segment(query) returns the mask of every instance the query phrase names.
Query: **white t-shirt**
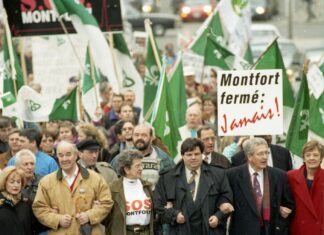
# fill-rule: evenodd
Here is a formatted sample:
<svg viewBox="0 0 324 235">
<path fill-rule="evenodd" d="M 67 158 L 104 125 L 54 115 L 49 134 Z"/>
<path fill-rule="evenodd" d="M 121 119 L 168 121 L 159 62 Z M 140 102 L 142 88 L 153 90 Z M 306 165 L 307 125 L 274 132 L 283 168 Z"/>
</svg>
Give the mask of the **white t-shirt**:
<svg viewBox="0 0 324 235">
<path fill-rule="evenodd" d="M 147 225 L 150 223 L 150 219 L 152 207 L 152 203 L 150 198 L 148 198 L 144 191 L 142 183 L 139 179 L 135 180 L 128 179 L 124 177 L 123 182 L 124 191 L 126 202 L 126 225 Z"/>
</svg>

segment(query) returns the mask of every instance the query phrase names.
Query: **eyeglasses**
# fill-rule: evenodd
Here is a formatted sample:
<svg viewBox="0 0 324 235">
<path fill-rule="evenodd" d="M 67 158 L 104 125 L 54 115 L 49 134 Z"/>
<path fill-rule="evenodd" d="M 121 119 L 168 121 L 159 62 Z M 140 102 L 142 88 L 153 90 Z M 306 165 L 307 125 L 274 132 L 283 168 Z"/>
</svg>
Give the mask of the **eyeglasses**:
<svg viewBox="0 0 324 235">
<path fill-rule="evenodd" d="M 255 153 L 256 156 L 261 157 L 266 155 L 267 156 L 271 153 L 268 151 L 265 151 L 261 152 Z"/>
</svg>

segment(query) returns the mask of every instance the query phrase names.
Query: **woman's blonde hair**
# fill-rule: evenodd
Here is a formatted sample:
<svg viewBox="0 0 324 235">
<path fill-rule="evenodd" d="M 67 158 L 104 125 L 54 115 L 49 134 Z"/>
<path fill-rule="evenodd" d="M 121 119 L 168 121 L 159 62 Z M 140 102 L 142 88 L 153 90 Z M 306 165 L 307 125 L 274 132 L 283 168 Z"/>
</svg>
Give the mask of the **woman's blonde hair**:
<svg viewBox="0 0 324 235">
<path fill-rule="evenodd" d="M 10 175 L 15 174 L 19 176 L 21 178 L 22 188 L 24 187 L 26 182 L 25 181 L 25 176 L 23 171 L 14 166 L 9 166 L 5 168 L 4 168 L 0 174 L 0 191 L 5 191 L 6 189 L 6 183 Z"/>
<path fill-rule="evenodd" d="M 89 123 L 82 123 L 77 126 L 77 130 L 78 132 L 81 131 L 85 134 L 87 138 L 96 139 L 102 148 L 107 148 L 108 145 L 107 140 L 104 134 L 101 130 L 96 128 L 93 124 Z"/>
</svg>

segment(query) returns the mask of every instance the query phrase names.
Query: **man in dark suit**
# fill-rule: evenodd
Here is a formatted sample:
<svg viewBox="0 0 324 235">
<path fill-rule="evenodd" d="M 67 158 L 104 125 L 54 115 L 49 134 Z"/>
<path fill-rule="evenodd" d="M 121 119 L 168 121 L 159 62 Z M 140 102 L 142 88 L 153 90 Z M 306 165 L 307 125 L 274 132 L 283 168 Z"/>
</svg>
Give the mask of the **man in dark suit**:
<svg viewBox="0 0 324 235">
<path fill-rule="evenodd" d="M 294 208 L 294 203 L 291 191 L 289 186 L 286 172 L 278 169 L 267 166 L 268 158 L 268 144 L 263 138 L 254 138 L 246 141 L 243 147 L 247 159 L 247 163 L 238 167 L 232 168 L 227 172 L 228 177 L 233 193 L 234 211 L 232 215 L 229 231 L 229 235 L 288 235 L 290 214 Z"/>
<path fill-rule="evenodd" d="M 233 210 L 231 203 L 232 197 L 232 193 L 224 170 L 210 165 L 203 161 L 202 156 L 204 145 L 199 139 L 193 138 L 188 138 L 181 144 L 181 152 L 182 160 L 172 169 L 160 175 L 160 177 L 154 193 L 154 206 L 157 212 L 164 222 L 170 224 L 170 235 L 186 235 L 190 234 L 213 235 L 226 235 L 226 214 Z"/>
<path fill-rule="evenodd" d="M 231 164 L 230 162 L 224 155 L 214 151 L 215 147 L 215 143 L 216 137 L 214 130 L 209 126 L 205 125 L 201 127 L 200 127 L 197 132 L 198 139 L 199 139 L 204 143 L 204 147 L 203 160 L 212 165 L 213 165 L 226 169 L 230 168 Z"/>
<path fill-rule="evenodd" d="M 281 169 L 281 170 L 288 171 L 292 169 L 292 159 L 289 150 L 281 146 L 271 144 L 272 139 L 271 135 L 266 135 L 262 136 L 255 136 L 265 139 L 269 147 L 270 153 L 268 160 L 268 166 L 269 166 Z M 242 150 L 241 152 L 237 153 L 231 158 L 232 162 L 232 167 L 239 166 L 247 162 L 246 156 Z"/>
</svg>

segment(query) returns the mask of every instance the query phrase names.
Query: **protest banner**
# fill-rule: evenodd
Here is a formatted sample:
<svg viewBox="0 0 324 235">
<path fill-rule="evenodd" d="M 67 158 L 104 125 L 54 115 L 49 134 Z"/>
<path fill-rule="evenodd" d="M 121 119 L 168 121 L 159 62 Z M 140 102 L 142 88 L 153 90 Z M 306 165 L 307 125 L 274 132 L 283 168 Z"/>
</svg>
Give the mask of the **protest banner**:
<svg viewBox="0 0 324 235">
<path fill-rule="evenodd" d="M 274 135 L 283 133 L 283 110 L 282 77 L 282 70 L 277 69 L 273 70 L 253 70 L 231 71 L 219 71 L 217 84 L 218 90 L 218 132 L 220 136 L 243 135 Z"/>
<path fill-rule="evenodd" d="M 4 1 L 4 6 L 7 12 L 11 31 L 13 36 L 32 36 L 39 35 L 60 34 L 64 33 L 62 28 L 58 20 L 58 16 L 56 15 L 51 6 L 50 0 L 16 0 L 12 1 Z M 122 30 L 122 23 L 120 5 L 120 0 L 80 0 L 79 2 L 95 17 L 102 31 L 118 31 Z M 71 20 L 67 14 L 64 14 L 63 21 L 66 25 L 69 33 L 76 33 L 71 23 Z"/>
</svg>

